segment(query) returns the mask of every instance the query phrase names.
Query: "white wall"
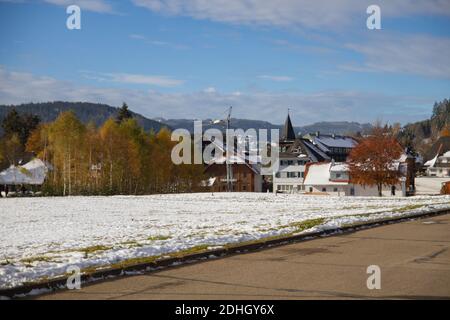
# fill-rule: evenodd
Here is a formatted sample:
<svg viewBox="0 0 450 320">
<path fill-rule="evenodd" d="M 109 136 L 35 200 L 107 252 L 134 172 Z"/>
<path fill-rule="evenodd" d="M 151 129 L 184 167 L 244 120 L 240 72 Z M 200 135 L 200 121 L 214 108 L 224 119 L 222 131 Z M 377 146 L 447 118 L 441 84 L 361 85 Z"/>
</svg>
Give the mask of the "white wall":
<svg viewBox="0 0 450 320">
<path fill-rule="evenodd" d="M 310 186 L 314 192 L 322 193 L 322 188 L 326 188 L 326 193 L 332 195 L 351 196 L 351 188 L 353 187 L 355 191 L 354 196 L 378 196 L 378 190 L 376 186 L 371 187 L 367 186 L 364 187 L 360 185 L 305 185 L 305 191 L 306 193 L 310 192 Z M 396 185 L 396 192 L 395 197 L 402 197 L 402 192 L 401 185 Z M 383 196 L 391 196 L 391 188 L 384 187 L 382 191 Z M 337 191 L 333 190 L 337 187 Z"/>
</svg>

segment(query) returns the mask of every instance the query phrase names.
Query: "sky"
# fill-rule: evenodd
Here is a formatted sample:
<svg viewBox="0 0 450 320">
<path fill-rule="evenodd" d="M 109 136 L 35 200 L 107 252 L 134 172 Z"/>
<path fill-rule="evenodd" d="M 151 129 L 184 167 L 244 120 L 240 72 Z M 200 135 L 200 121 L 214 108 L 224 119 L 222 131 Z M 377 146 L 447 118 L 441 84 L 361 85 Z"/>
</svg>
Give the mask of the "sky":
<svg viewBox="0 0 450 320">
<path fill-rule="evenodd" d="M 283 123 L 289 107 L 293 124 L 300 126 L 320 121 L 395 122 L 406 123 L 429 118 L 434 102 L 450 97 L 450 0 L 207 0 L 0 0 L 0 104 L 14 104 L 60 100 L 96 102 L 119 106 L 125 101 L 133 111 L 150 117 L 201 119 L 222 117 L 229 106 L 233 106 L 233 117 Z M 66 8 L 73 3 L 81 7 L 81 30 L 68 30 Z M 381 30 L 367 29 L 367 6 L 377 4 L 381 10 Z"/>
</svg>

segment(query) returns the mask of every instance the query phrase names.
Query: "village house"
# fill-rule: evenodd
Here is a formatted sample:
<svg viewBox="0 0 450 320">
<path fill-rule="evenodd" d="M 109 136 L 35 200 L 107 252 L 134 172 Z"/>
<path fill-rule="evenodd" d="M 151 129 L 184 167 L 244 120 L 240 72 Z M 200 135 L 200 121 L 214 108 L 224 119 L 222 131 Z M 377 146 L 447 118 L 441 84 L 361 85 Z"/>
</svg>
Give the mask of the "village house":
<svg viewBox="0 0 450 320">
<path fill-rule="evenodd" d="M 232 192 L 262 192 L 263 181 L 259 166 L 251 163 L 242 157 L 235 155 L 229 157 L 230 165 L 232 172 L 231 182 L 232 184 Z M 227 181 L 227 167 L 225 161 L 225 156 L 216 157 L 213 162 L 206 166 L 205 173 L 209 178 L 207 182 L 207 185 L 212 192 L 224 192 L 228 191 Z"/>
<path fill-rule="evenodd" d="M 450 137 L 444 136 L 439 138 L 437 142 L 433 145 L 428 155 L 429 160 L 424 164 L 426 170 L 426 175 L 430 177 L 438 177 L 443 178 L 450 177 Z"/>
<path fill-rule="evenodd" d="M 19 166 L 12 165 L 8 168 L 0 172 L 0 196 L 7 196 L 8 191 L 10 196 L 16 194 L 16 191 L 25 192 L 25 190 L 32 191 L 39 190 L 44 183 L 48 175 L 48 171 L 52 169 L 51 165 L 45 163 L 37 158 L 35 158 L 23 165 L 17 165 Z"/>
<path fill-rule="evenodd" d="M 280 141 L 279 170 L 273 174 L 273 192 L 282 192 L 293 193 L 306 191 L 304 183 L 306 167 L 308 163 L 319 163 L 332 161 L 332 157 L 338 155 L 342 157 L 341 153 L 345 151 L 346 155 L 352 147 L 357 144 L 354 140 L 348 137 L 339 136 L 335 136 L 333 143 L 329 142 L 326 138 L 326 136 L 322 136 L 323 142 L 318 139 L 311 139 L 307 137 L 299 137 L 295 134 L 289 114 L 288 114 L 280 136 Z M 347 146 L 347 148 L 342 149 L 332 149 L 335 145 Z M 345 139 L 345 143 L 341 141 Z"/>
<path fill-rule="evenodd" d="M 348 165 L 344 163 L 326 162 L 328 163 L 310 163 L 307 167 L 307 171 L 305 176 L 304 185 L 306 193 L 323 194 L 339 196 L 378 196 L 378 191 L 376 186 L 365 186 L 351 183 Z M 406 191 L 404 184 L 400 183 L 394 186 L 384 186 L 382 192 L 383 196 L 404 196 Z"/>
<path fill-rule="evenodd" d="M 308 140 L 315 146 L 328 156 L 331 159 L 338 162 L 345 162 L 352 149 L 357 145 L 357 141 L 351 137 L 347 136 L 332 134 L 321 134 L 319 131 L 314 134 L 308 134 L 303 137 Z"/>
</svg>

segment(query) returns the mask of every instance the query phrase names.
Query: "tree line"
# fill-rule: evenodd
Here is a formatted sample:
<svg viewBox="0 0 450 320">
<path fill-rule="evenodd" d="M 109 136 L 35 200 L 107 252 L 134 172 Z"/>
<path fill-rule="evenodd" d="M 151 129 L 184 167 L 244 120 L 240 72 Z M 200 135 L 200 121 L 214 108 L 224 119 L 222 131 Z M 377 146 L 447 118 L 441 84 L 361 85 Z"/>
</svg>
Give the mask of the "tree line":
<svg viewBox="0 0 450 320">
<path fill-rule="evenodd" d="M 110 118 L 98 127 L 92 122 L 84 125 L 72 111 L 62 112 L 55 121 L 41 124 L 38 120 L 25 122 L 29 115 L 17 115 L 14 109 L 5 118 L 2 125 L 4 132 L 0 148 L 0 157 L 14 165 L 27 153 L 31 153 L 52 166 L 42 190 L 48 195 L 94 195 L 139 194 L 193 192 L 200 189 L 200 184 L 203 179 L 203 165 L 174 165 L 171 160 L 171 150 L 175 143 L 171 141 L 171 132 L 164 127 L 158 132 L 145 132 L 133 117 L 125 103 L 115 117 Z"/>
</svg>

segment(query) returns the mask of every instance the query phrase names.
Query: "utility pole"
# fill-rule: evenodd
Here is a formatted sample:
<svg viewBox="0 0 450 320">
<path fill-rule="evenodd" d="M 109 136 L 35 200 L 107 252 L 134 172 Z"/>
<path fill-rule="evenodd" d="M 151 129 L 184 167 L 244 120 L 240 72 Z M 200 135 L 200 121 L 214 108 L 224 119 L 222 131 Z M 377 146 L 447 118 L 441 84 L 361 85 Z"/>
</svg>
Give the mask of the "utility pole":
<svg viewBox="0 0 450 320">
<path fill-rule="evenodd" d="M 226 131 L 225 138 L 225 143 L 226 149 L 225 147 L 226 169 L 226 180 L 227 192 L 231 192 L 233 191 L 233 187 L 232 178 L 233 180 L 232 164 L 230 160 L 230 152 L 233 153 L 234 149 L 234 141 L 231 142 L 231 146 L 228 145 L 228 130 L 230 129 L 231 125 L 231 117 L 232 107 L 230 106 L 228 110 L 228 113 L 226 119 L 219 119 L 212 121 L 212 124 L 216 124 L 216 125 L 220 124 L 223 125 L 225 124 Z M 233 146 L 233 149 L 228 149 Z"/>
<path fill-rule="evenodd" d="M 232 193 L 233 189 L 233 184 L 232 180 L 233 178 L 232 165 L 230 162 L 230 157 L 229 153 L 230 149 L 229 148 L 234 146 L 234 142 L 233 140 L 231 147 L 227 143 L 226 150 L 226 161 L 227 181 L 227 191 Z M 230 106 L 228 113 L 228 115 L 226 121 L 226 141 L 229 142 L 228 135 L 231 123 L 231 117 L 232 107 Z"/>
</svg>

